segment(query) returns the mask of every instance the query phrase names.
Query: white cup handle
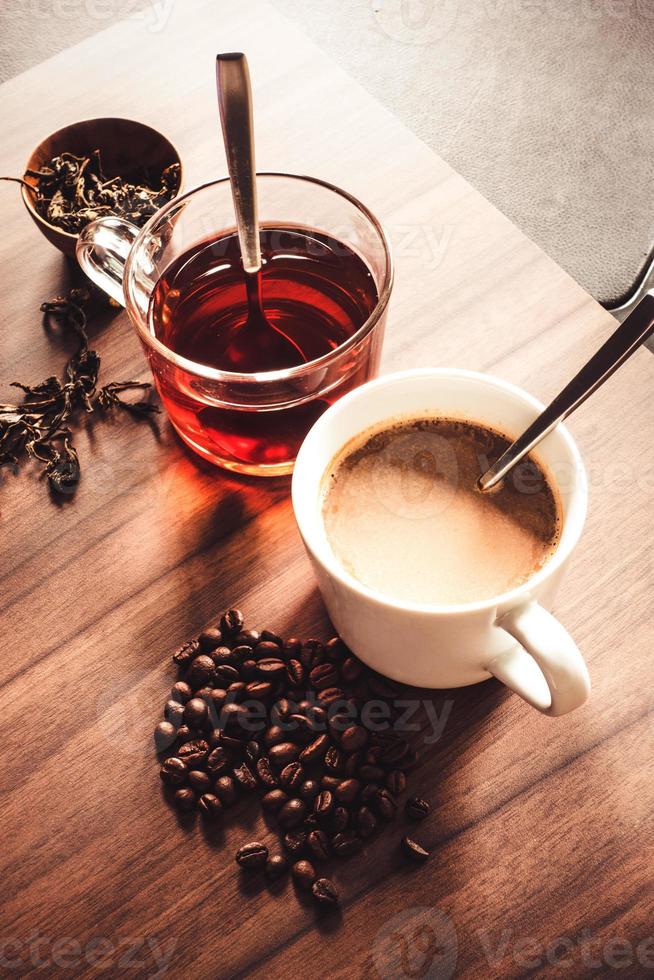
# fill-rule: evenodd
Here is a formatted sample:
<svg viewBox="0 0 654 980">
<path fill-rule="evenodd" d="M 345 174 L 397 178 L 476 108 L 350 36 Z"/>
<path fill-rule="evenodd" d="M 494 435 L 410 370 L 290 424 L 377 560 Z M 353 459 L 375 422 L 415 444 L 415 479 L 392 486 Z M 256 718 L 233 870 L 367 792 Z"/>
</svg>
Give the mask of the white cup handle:
<svg viewBox="0 0 654 980">
<path fill-rule="evenodd" d="M 551 716 L 559 716 L 574 710 L 586 701 L 590 692 L 590 679 L 586 665 L 578 648 L 569 634 L 557 619 L 532 599 L 525 604 L 504 613 L 497 618 L 496 625 L 511 635 L 519 643 L 487 664 L 487 670 L 541 712 Z"/>
</svg>

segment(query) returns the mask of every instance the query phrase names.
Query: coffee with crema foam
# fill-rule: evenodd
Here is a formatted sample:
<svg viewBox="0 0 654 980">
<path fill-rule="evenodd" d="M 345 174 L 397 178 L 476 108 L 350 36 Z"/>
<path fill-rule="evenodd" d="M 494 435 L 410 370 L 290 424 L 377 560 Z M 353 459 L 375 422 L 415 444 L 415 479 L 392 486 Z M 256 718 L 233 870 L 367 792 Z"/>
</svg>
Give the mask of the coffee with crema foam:
<svg viewBox="0 0 654 980">
<path fill-rule="evenodd" d="M 433 418 L 414 418 L 388 422 L 356 437 L 339 452 L 326 471 L 323 482 L 322 513 L 329 546 L 342 566 L 364 585 L 392 599 L 418 604 L 459 605 L 490 599 L 526 582 L 554 554 L 560 535 L 560 504 L 542 468 L 531 456 L 520 463 L 497 489 L 483 493 L 476 487 L 479 476 L 506 450 L 512 439 L 473 421 Z"/>
</svg>

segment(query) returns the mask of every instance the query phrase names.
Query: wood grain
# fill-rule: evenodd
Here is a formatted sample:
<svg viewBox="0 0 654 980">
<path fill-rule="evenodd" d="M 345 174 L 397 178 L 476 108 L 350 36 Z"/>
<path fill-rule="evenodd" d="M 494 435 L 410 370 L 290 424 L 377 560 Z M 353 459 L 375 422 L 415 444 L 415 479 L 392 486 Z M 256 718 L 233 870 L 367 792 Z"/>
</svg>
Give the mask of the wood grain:
<svg viewBox="0 0 654 980">
<path fill-rule="evenodd" d="M 150 733 L 173 675 L 169 654 L 229 604 L 239 603 L 252 621 L 325 636 L 329 627 L 294 525 L 286 481 L 239 480 L 190 458 L 162 420 L 157 433 L 122 418 L 114 424 L 94 421 L 76 438 L 85 476 L 74 501 L 55 503 L 29 465 L 16 474 L 2 470 L 2 745 L 0 826 L 4 837 L 0 934 L 3 976 L 18 956 L 20 975 L 97 975 L 86 957 L 89 942 L 104 937 L 105 975 L 153 975 L 159 953 L 172 977 L 296 977 L 319 972 L 335 977 L 398 977 L 400 968 L 385 933 L 431 923 L 444 943 L 425 976 L 447 976 L 453 948 L 459 977 L 578 976 L 610 972 L 611 957 L 627 964 L 622 976 L 641 976 L 652 967 L 652 923 L 654 698 L 652 692 L 652 358 L 641 351 L 575 417 L 570 424 L 588 465 L 592 493 L 588 525 L 558 602 L 557 613 L 577 639 L 589 662 L 594 692 L 586 707 L 563 719 L 544 719 L 492 681 L 468 690 L 433 693 L 434 706 L 450 711 L 441 739 L 426 748 L 410 784 L 435 805 L 421 835 L 435 850 L 430 864 L 409 875 L 397 861 L 398 827 L 334 871 L 344 900 L 341 918 L 323 921 L 294 899 L 290 885 L 278 896 L 241 885 L 232 853 L 247 835 L 271 837 L 252 806 L 238 811 L 218 840 L 179 823 L 162 802 Z M 391 234 L 398 266 L 382 369 L 433 364 L 496 372 L 547 401 L 615 326 L 611 317 L 516 228 L 264 2 L 177 3 L 160 33 L 138 18 L 113 28 L 2 86 L 3 126 L 0 172 L 19 174 L 32 147 L 51 131 L 78 118 L 113 114 L 141 119 L 167 134 L 183 156 L 187 186 L 225 172 L 213 88 L 215 50 L 247 50 L 254 80 L 259 167 L 312 173 L 348 188 L 376 210 Z M 60 256 L 33 228 L 13 185 L 0 185 L 2 224 L 1 380 L 37 381 L 61 368 L 66 344 L 40 330 L 38 304 L 63 289 L 69 276 Z M 147 373 L 136 338 L 123 314 L 92 325 L 107 379 Z M 40 971 L 29 946 L 36 929 L 47 939 L 36 951 L 47 963 Z M 77 946 L 52 952 L 67 937 Z M 444 915 L 454 933 L 440 934 Z M 392 920 L 408 909 L 409 923 Z"/>
</svg>

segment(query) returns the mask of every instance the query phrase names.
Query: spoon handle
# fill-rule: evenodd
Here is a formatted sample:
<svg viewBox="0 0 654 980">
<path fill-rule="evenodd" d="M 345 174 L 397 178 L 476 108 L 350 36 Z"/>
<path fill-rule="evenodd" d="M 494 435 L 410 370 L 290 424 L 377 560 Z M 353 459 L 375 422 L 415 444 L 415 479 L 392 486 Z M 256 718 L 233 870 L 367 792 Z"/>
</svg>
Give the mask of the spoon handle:
<svg viewBox="0 0 654 980">
<path fill-rule="evenodd" d="M 564 420 L 611 376 L 654 331 L 654 296 L 648 293 L 638 305 L 570 382 L 554 399 L 525 431 L 481 477 L 478 484 L 480 490 L 489 490 L 500 482 L 512 468 L 532 450 L 536 444 L 554 429 L 558 423 Z"/>
<path fill-rule="evenodd" d="M 241 53 L 225 53 L 216 56 L 216 76 L 219 108 L 238 230 L 243 266 L 246 273 L 255 274 L 261 267 L 261 256 L 258 221 L 252 102 L 250 79 L 246 56 Z"/>
</svg>

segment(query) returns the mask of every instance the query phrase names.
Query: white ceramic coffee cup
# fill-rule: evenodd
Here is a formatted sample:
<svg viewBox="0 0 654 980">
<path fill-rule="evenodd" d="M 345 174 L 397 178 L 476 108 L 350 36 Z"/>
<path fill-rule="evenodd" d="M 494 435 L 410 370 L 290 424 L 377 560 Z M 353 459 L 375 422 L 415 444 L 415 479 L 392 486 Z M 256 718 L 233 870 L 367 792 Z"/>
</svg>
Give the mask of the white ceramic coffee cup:
<svg viewBox="0 0 654 980">
<path fill-rule="evenodd" d="M 425 605 L 396 600 L 366 587 L 352 576 L 337 559 L 327 541 L 321 510 L 322 480 L 328 465 L 348 441 L 372 426 L 404 416 L 438 416 L 478 421 L 515 438 L 544 407 L 521 389 L 492 376 L 454 369 L 419 369 L 387 375 L 354 390 L 330 407 L 313 426 L 300 449 L 293 475 L 292 498 L 296 519 L 332 622 L 349 647 L 368 665 L 394 680 L 430 688 L 448 688 L 474 684 L 494 675 L 537 709 L 548 715 L 562 715 L 581 705 L 591 692 L 586 664 L 570 635 L 549 611 L 567 561 L 580 536 L 587 509 L 587 482 L 580 454 L 567 430 L 560 425 L 538 446 L 537 458 L 558 490 L 562 506 L 562 532 L 556 552 L 525 584 L 499 596 L 463 605 Z"/>
</svg>

